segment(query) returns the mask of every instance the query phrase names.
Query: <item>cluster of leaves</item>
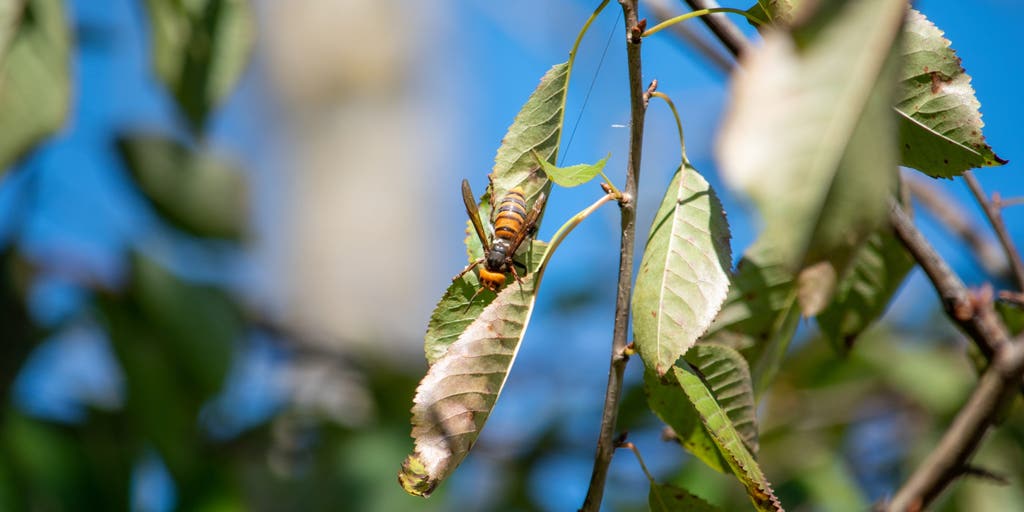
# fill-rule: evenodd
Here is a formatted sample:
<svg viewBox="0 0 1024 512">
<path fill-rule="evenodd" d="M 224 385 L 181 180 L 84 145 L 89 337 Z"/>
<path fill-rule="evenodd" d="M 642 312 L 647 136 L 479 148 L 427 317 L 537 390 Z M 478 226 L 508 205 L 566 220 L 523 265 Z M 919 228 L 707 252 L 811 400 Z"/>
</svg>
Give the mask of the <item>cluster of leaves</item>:
<svg viewBox="0 0 1024 512">
<path fill-rule="evenodd" d="M 783 509 L 759 463 L 757 400 L 774 380 L 801 318 L 816 318 L 823 335 L 842 354 L 880 317 L 914 263 L 887 226 L 889 208 L 897 206 L 900 164 L 935 178 L 954 178 L 969 169 L 1004 164 L 982 138 L 979 106 L 960 62 L 941 32 L 922 14 L 895 0 L 830 2 L 759 2 L 752 10 L 773 23 L 761 27 L 764 44 L 746 56 L 733 85 L 732 104 L 719 140 L 718 154 L 726 184 L 755 203 L 764 227 L 733 273 L 728 223 L 715 191 L 685 157 L 667 189 L 649 233 L 632 295 L 633 344 L 645 367 L 644 388 L 650 409 L 669 426 L 680 444 L 712 469 L 734 475 L 757 510 Z M 433 314 L 425 343 L 430 369 L 418 388 L 413 409 L 415 452 L 406 459 L 398 478 L 407 492 L 426 497 L 469 453 L 500 393 L 529 320 L 544 264 L 552 255 L 543 253 L 521 286 L 509 286 L 477 303 L 467 302 L 478 285 L 472 272 L 452 283 Z M 537 193 L 551 181 L 571 187 L 600 174 L 605 162 L 558 169 L 553 164 L 563 118 L 571 61 L 552 67 L 523 107 L 503 141 L 490 178 L 497 198 L 517 184 Z M 651 509 L 699 509 L 688 492 L 651 481 Z M 470 261 L 480 256 L 478 247 L 470 249 Z"/>
<path fill-rule="evenodd" d="M 77 283 L 85 297 L 80 309 L 55 325 L 32 314 L 28 305 L 33 288 L 62 271 L 25 254 L 15 238 L 0 249 L 0 338 L 3 351 L 0 392 L 6 398 L 33 351 L 75 330 L 88 329 L 107 339 L 119 371 L 121 403 L 83 403 L 83 414 L 70 419 L 39 418 L 8 399 L 0 410 L 0 510 L 125 510 L 139 506 L 131 501 L 144 461 L 159 458 L 172 480 L 171 501 L 156 505 L 184 510 L 270 508 L 293 509 L 330 509 L 341 503 L 381 502 L 361 472 L 353 472 L 350 460 L 372 460 L 364 451 L 396 446 L 402 431 L 356 436 L 351 428 L 286 411 L 274 420 L 280 424 L 262 423 L 233 436 L 213 435 L 220 411 L 212 405 L 224 390 L 229 373 L 256 333 L 268 330 L 223 284 L 198 284 L 168 269 L 143 248 L 128 248 L 123 255 L 122 278 L 115 284 L 83 276 Z M 153 72 L 174 102 L 183 122 L 162 132 L 105 134 L 100 151 L 113 148 L 127 174 L 124 181 L 158 219 L 165 245 L 186 244 L 193 252 L 226 262 L 245 248 L 248 207 L 247 179 L 237 163 L 209 149 L 205 126 L 237 84 L 249 60 L 255 34 L 254 15 L 247 0 L 140 1 L 150 28 Z M 65 124 L 74 98 L 83 103 L 91 100 L 76 94 L 72 60 L 77 51 L 64 0 L 15 0 L 0 3 L 0 176 L 4 186 L 16 186 L 15 175 L 35 172 L 38 167 L 19 164 Z M 379 369 L 366 384 L 381 415 L 404 422 L 407 408 L 391 399 L 413 386 L 404 376 Z M 294 442 L 317 435 L 324 454 L 312 457 Z M 19 220 L 29 220 L 34 205 L 28 197 L 17 200 Z M 307 465 L 332 478 L 289 478 Z M 60 169 L 65 180 L 89 179 L 70 169 Z M 392 499 L 389 510 L 403 508 Z M 291 447 L 280 454 L 277 445 Z"/>
</svg>

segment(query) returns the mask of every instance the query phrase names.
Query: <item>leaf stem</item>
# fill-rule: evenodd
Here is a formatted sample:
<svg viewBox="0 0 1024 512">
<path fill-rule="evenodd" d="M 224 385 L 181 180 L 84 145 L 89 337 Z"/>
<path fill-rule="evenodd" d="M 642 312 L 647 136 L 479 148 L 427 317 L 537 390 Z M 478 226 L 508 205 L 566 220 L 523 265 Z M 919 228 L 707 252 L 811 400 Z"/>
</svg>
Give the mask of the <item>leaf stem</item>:
<svg viewBox="0 0 1024 512">
<path fill-rule="evenodd" d="M 673 101 L 666 94 L 656 91 L 650 93 L 650 97 L 657 97 L 667 103 L 673 114 L 677 127 L 679 138 L 682 162 L 683 166 L 687 168 L 691 166 L 685 152 L 685 141 L 684 134 L 679 115 Z"/>
<path fill-rule="evenodd" d="M 738 58 L 741 54 L 745 52 L 749 44 L 745 36 L 733 22 L 726 16 L 722 14 L 711 14 L 713 15 L 699 17 L 701 20 L 735 58 Z M 718 3 L 713 0 L 685 0 L 692 10 L 697 10 L 718 7 Z"/>
<path fill-rule="evenodd" d="M 718 7 L 716 8 L 708 8 L 696 10 L 671 18 L 643 32 L 641 37 L 647 37 L 671 26 L 689 19 L 719 13 L 728 13 L 739 14 L 760 25 L 764 25 L 765 22 L 743 10 L 731 8 Z"/>
<path fill-rule="evenodd" d="M 630 126 L 630 139 L 624 191 L 619 202 L 621 219 L 620 259 L 608 382 L 590 484 L 581 511 L 596 512 L 600 507 L 609 465 L 615 449 L 613 440 L 622 391 L 624 370 L 627 360 L 625 350 L 628 333 L 631 294 L 632 290 L 634 258 L 636 201 L 642 149 L 645 112 L 645 89 L 642 83 L 641 48 L 642 30 L 639 26 L 637 7 L 638 0 L 619 0 L 623 13 L 626 36 L 627 63 L 629 82 L 631 115 Z"/>
<path fill-rule="evenodd" d="M 603 0 L 601 2 L 588 19 L 580 30 L 569 54 L 568 63 L 568 69 L 566 75 L 566 87 L 562 94 L 561 103 L 562 115 L 564 120 L 564 114 L 568 91 L 568 85 L 570 81 L 576 55 L 583 38 L 591 25 L 600 13 L 609 2 L 609 0 Z M 562 130 L 559 130 L 558 137 L 555 146 L 555 153 L 552 157 L 552 163 L 557 162 L 556 156 L 561 143 Z"/>
<path fill-rule="evenodd" d="M 603 196 L 590 206 L 574 215 L 561 226 L 552 237 L 548 243 L 548 248 L 541 261 L 537 272 L 538 274 L 538 282 L 555 250 L 571 231 L 602 205 L 619 197 L 614 191 Z"/>
</svg>

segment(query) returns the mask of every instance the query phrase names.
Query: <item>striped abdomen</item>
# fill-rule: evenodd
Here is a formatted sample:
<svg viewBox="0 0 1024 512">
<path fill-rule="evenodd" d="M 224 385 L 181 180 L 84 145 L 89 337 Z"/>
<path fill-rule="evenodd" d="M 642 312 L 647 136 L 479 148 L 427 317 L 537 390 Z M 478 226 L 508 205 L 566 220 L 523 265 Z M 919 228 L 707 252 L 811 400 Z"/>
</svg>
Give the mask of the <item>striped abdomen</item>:
<svg viewBox="0 0 1024 512">
<path fill-rule="evenodd" d="M 495 242 L 500 239 L 511 241 L 524 227 L 527 213 L 525 198 L 521 188 L 517 187 L 509 191 L 507 195 L 499 202 L 493 226 Z"/>
</svg>

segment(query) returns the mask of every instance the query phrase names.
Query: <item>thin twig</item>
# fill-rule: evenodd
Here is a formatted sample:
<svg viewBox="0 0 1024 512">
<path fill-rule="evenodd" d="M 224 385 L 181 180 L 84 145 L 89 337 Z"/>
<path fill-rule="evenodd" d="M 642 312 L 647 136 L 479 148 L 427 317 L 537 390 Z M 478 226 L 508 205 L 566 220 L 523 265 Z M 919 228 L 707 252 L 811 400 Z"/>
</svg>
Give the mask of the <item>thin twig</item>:
<svg viewBox="0 0 1024 512">
<path fill-rule="evenodd" d="M 715 46 L 710 43 L 688 24 L 676 24 L 667 29 L 695 50 L 714 68 L 724 74 L 728 74 L 733 66 L 731 55 L 725 55 Z M 675 14 L 662 3 L 649 1 L 645 3 L 651 11 L 655 20 L 660 23 L 669 19 Z"/>
<path fill-rule="evenodd" d="M 1024 291 L 1024 264 L 1018 251 L 1008 233 L 1002 217 L 1000 208 L 993 204 L 986 195 L 971 171 L 966 171 L 963 175 L 965 181 L 984 212 L 997 236 L 1008 260 L 1019 291 Z"/>
<path fill-rule="evenodd" d="M 918 467 L 885 509 L 891 512 L 917 511 L 922 510 L 935 500 L 952 481 L 963 475 L 967 462 L 980 444 L 990 426 L 994 424 L 1008 401 L 1016 391 L 1016 386 L 1024 374 L 1024 346 L 1019 339 L 1003 345 L 997 353 L 992 363 L 983 375 L 974 391 L 936 447 Z"/>
<path fill-rule="evenodd" d="M 997 197 L 994 192 L 993 200 L 993 204 L 1000 209 L 1008 207 L 1013 206 L 1024 204 L 1024 197 L 1013 197 L 1004 199 Z"/>
<path fill-rule="evenodd" d="M 702 16 L 701 19 L 729 51 L 734 57 L 738 58 L 748 49 L 749 45 L 744 35 L 734 23 L 725 14 L 713 14 L 706 16 Z M 712 0 L 686 0 L 686 3 L 694 10 L 711 9 L 720 7 L 716 1 Z"/>
<path fill-rule="evenodd" d="M 972 222 L 964 211 L 961 204 L 934 185 L 934 181 L 917 175 L 919 173 L 902 173 L 904 186 L 920 204 L 930 212 L 936 220 L 952 234 L 964 242 L 980 265 L 992 276 L 1002 278 L 1009 276 L 1009 266 L 1005 257 L 995 241 L 983 235 L 984 231 L 976 223 Z"/>
<path fill-rule="evenodd" d="M 981 307 L 972 298 L 965 285 L 917 229 L 904 211 L 894 200 L 890 205 L 890 223 L 895 233 L 927 275 L 938 293 L 946 313 L 975 343 L 989 361 L 998 351 L 1000 347 L 1008 342 L 1008 334 L 1006 328 L 991 308 Z"/>
<path fill-rule="evenodd" d="M 627 358 L 625 352 L 628 331 L 635 239 L 635 214 L 645 115 L 641 65 L 641 33 L 643 29 L 638 19 L 637 0 L 619 0 L 623 10 L 625 24 L 631 112 L 630 141 L 623 198 L 620 202 L 621 224 L 620 262 L 614 322 L 609 376 L 592 474 L 582 511 L 591 512 L 599 510 L 608 470 L 615 447 L 613 440 L 622 390 L 623 376 Z"/>
</svg>

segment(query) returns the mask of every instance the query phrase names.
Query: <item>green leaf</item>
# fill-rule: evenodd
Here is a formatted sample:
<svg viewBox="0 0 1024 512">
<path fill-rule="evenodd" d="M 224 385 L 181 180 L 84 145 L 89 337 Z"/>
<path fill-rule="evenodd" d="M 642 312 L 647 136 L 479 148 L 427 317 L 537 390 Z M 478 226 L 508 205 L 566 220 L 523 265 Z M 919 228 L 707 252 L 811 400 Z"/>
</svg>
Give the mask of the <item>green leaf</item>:
<svg viewBox="0 0 1024 512">
<path fill-rule="evenodd" d="M 644 389 L 650 408 L 658 418 L 672 429 L 676 439 L 682 447 L 713 469 L 722 473 L 730 473 L 730 467 L 716 446 L 713 439 L 701 421 L 698 413 L 685 394 L 680 392 L 679 384 L 672 371 L 659 378 L 649 367 L 644 370 Z"/>
<path fill-rule="evenodd" d="M 899 85 L 895 105 L 898 113 L 901 157 L 901 165 L 912 167 L 934 178 L 952 178 L 971 168 L 1003 165 L 1007 162 L 996 155 L 983 137 L 980 104 L 971 85 L 971 77 L 967 75 L 950 43 L 939 29 L 918 11 L 910 9 L 904 27 L 904 35 L 901 47 L 903 59 L 899 73 Z"/>
<path fill-rule="evenodd" d="M 760 511 L 783 511 L 782 506 L 773 492 L 771 485 L 754 458 L 744 445 L 742 438 L 733 426 L 729 418 L 716 401 L 712 393 L 698 376 L 676 365 L 672 370 L 684 392 L 697 411 L 705 428 L 733 472 L 744 486 L 755 508 Z"/>
<path fill-rule="evenodd" d="M 635 346 L 645 365 L 663 376 L 706 330 L 715 317 L 727 295 L 731 262 L 728 224 L 720 202 L 711 187 L 694 168 L 688 166 L 679 168 L 671 181 L 654 220 L 638 273 L 632 300 L 633 329 Z"/>
<path fill-rule="evenodd" d="M 648 500 L 650 512 L 721 512 L 720 508 L 707 502 L 701 498 L 682 488 L 669 484 L 659 484 L 652 481 L 650 487 Z"/>
<path fill-rule="evenodd" d="M 551 181 L 563 187 L 574 187 L 589 181 L 602 172 L 607 162 L 610 157 L 610 153 L 604 158 L 593 164 L 580 164 L 567 167 L 558 167 L 542 159 L 538 154 L 534 152 L 535 160 L 541 167 Z"/>
<path fill-rule="evenodd" d="M 1006 325 L 1012 337 L 1017 336 L 1024 332 L 1024 309 L 1019 305 L 1003 300 L 997 300 L 995 303 L 995 308 L 1000 317 Z"/>
<path fill-rule="evenodd" d="M 787 30 L 766 31 L 763 46 L 746 54 L 743 73 L 733 83 L 734 102 L 723 129 L 717 150 L 726 182 L 755 201 L 764 223 L 763 236 L 779 249 L 782 262 L 798 277 L 798 296 L 804 314 L 810 316 L 822 311 L 860 244 L 886 219 L 887 203 L 897 180 L 895 129 L 890 108 L 897 61 L 893 52 L 906 4 L 896 0 L 849 1 L 801 4 L 796 17 L 802 23 Z"/>
<path fill-rule="evenodd" d="M 493 189 L 493 197 L 501 198 L 517 186 L 522 188 L 528 202 L 534 201 L 541 191 L 548 187 L 548 180 L 545 174 L 539 171 L 533 152 L 549 162 L 555 161 L 563 125 L 565 105 L 570 69 L 570 61 L 555 65 L 547 71 L 534 91 L 516 116 L 502 141 L 495 158 L 495 163 L 490 177 Z"/>
<path fill-rule="evenodd" d="M 453 281 L 435 308 L 429 321 L 424 344 L 426 359 L 431 366 L 447 352 L 448 348 L 483 311 L 488 304 L 496 297 L 495 293 L 484 289 L 471 303 L 470 300 L 481 287 L 475 270 Z M 537 272 L 548 247 L 547 243 L 540 241 L 532 241 L 532 250 L 518 255 L 515 260 L 525 265 L 531 274 Z M 507 279 L 505 288 L 514 288 L 518 289 L 518 285 L 510 274 Z M 524 246 L 529 247 L 531 242 L 524 242 Z"/>
<path fill-rule="evenodd" d="M 747 449 L 755 457 L 759 451 L 757 417 L 750 372 L 746 360 L 736 351 L 729 347 L 712 343 L 698 343 L 684 357 L 705 383 L 717 402 L 726 413 L 736 431 L 741 437 Z"/>
<path fill-rule="evenodd" d="M 25 0 L 6 0 L 0 4 L 0 69 L 2 69 L 4 59 L 11 41 L 15 37 L 20 19 L 23 12 Z"/>
<path fill-rule="evenodd" d="M 200 430 L 199 412 L 211 397 L 222 389 L 235 344 L 242 335 L 241 315 L 231 300 L 219 289 L 183 282 L 152 261 L 136 255 L 132 260 L 129 286 L 124 292 L 104 294 L 99 297 L 99 304 L 105 326 L 115 353 L 125 374 L 126 396 L 126 411 L 143 437 L 156 447 L 179 486 L 200 485 L 210 466 L 208 447 Z"/>
<path fill-rule="evenodd" d="M 239 240 L 244 233 L 247 222 L 247 189 L 245 176 L 236 166 L 212 154 L 196 152 L 175 141 L 153 135 L 133 135 L 118 138 L 117 147 L 136 184 L 151 204 L 164 218 L 183 230 L 198 236 Z"/>
<path fill-rule="evenodd" d="M 194 131 L 201 130 L 209 113 L 221 102 L 234 87 L 246 66 L 254 40 L 255 22 L 248 0 L 146 0 L 151 27 L 153 60 L 157 74 L 166 87 L 171 91 Z"/>
<path fill-rule="evenodd" d="M 751 367 L 755 392 L 757 396 L 767 389 L 777 373 L 797 327 L 800 316 L 796 303 L 795 284 L 791 274 L 785 269 L 767 243 L 759 241 L 745 253 L 731 279 L 731 285 L 726 302 L 702 340 L 729 346 L 741 352 Z"/>
<path fill-rule="evenodd" d="M 823 332 L 837 348 L 843 351 L 851 349 L 859 335 L 884 313 L 891 299 L 915 264 L 912 257 L 887 226 L 872 235 L 856 255 L 850 272 L 840 283 L 833 301 L 817 318 L 818 324 Z"/>
<path fill-rule="evenodd" d="M 71 43 L 62 0 L 27 0 L 21 10 L 14 4 L 8 3 L 6 7 L 0 9 L 0 135 L 0 176 L 18 159 L 24 155 L 43 139 L 61 127 L 68 113 L 70 102 L 69 56 Z M 16 26 L 14 33 L 9 31 Z"/>
<path fill-rule="evenodd" d="M 457 305 L 460 298 L 447 295 L 434 313 L 451 317 L 450 324 L 427 334 L 437 340 L 433 347 L 429 338 L 427 352 L 433 363 L 417 389 L 412 410 L 412 436 L 415 441 L 415 451 L 403 462 L 399 477 L 400 484 L 410 494 L 427 496 L 454 471 L 471 449 L 502 390 L 531 316 L 536 297 L 535 285 L 541 273 L 535 272 L 524 277 L 521 286 L 509 284 L 465 327 L 453 342 L 449 334 L 460 327 L 467 318 L 446 307 L 449 299 Z"/>
</svg>

